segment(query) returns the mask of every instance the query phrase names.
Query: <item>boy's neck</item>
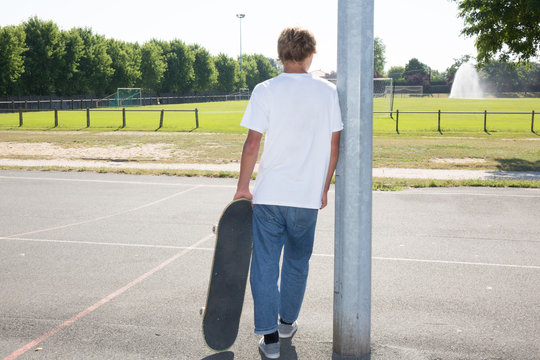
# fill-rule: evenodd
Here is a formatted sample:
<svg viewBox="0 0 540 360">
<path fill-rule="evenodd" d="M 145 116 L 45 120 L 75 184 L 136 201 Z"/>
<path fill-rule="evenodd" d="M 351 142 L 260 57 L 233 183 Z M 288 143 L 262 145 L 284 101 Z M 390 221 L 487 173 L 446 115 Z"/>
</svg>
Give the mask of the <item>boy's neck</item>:
<svg viewBox="0 0 540 360">
<path fill-rule="evenodd" d="M 287 73 L 308 73 L 309 68 L 306 68 L 306 67 L 303 63 L 289 62 L 286 64 L 284 64 L 284 72 Z"/>
<path fill-rule="evenodd" d="M 283 64 L 285 73 L 296 73 L 303 74 L 308 73 L 310 67 L 312 62 L 313 56 L 313 54 L 312 54 L 302 61 L 300 62 L 293 61 L 289 61 Z"/>
</svg>

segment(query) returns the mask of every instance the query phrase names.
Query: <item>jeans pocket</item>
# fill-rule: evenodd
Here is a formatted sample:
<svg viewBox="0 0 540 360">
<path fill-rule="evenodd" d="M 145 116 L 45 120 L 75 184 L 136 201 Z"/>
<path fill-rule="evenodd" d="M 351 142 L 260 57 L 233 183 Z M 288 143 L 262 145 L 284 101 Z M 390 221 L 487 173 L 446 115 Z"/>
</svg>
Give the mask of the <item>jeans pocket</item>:
<svg viewBox="0 0 540 360">
<path fill-rule="evenodd" d="M 253 207 L 253 212 L 255 216 L 262 220 L 267 221 L 271 221 L 275 219 L 275 215 L 274 214 L 271 210 L 269 206 L 255 204 Z"/>
<path fill-rule="evenodd" d="M 313 226 L 316 222 L 318 213 L 318 209 L 296 208 L 295 227 L 296 230 L 304 230 L 309 228 Z"/>
</svg>

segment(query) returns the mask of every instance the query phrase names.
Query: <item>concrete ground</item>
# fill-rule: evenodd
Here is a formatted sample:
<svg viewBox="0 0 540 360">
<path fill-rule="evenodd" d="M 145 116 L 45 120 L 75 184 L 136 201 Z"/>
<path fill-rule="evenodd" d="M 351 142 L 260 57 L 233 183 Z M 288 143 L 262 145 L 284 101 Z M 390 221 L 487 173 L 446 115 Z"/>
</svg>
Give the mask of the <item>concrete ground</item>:
<svg viewBox="0 0 540 360">
<path fill-rule="evenodd" d="M 217 355 L 206 347 L 202 338 L 199 310 L 205 302 L 213 249 L 212 226 L 234 194 L 236 180 L 118 175 L 113 174 L 0 171 L 0 359 L 261 359 L 256 344 L 259 338 L 252 333 L 253 307 L 248 287 L 238 340 L 229 351 Z M 535 360 L 540 359 L 540 221 L 540 189 L 441 188 L 373 193 L 372 360 L 408 359 Z M 307 291 L 299 321 L 300 329 L 293 339 L 282 343 L 282 359 L 330 359 L 332 355 L 333 247 L 333 201 L 320 213 Z"/>
</svg>

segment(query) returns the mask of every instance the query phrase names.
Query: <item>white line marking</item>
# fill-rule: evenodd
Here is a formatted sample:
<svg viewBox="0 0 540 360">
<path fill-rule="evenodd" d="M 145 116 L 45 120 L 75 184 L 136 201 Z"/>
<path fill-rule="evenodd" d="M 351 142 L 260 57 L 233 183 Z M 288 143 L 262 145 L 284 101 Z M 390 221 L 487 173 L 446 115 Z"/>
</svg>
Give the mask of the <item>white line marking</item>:
<svg viewBox="0 0 540 360">
<path fill-rule="evenodd" d="M 414 262 L 429 263 L 443 264 L 462 265 L 484 266 L 503 267 L 513 268 L 536 269 L 540 269 L 540 266 L 528 265 L 501 264 L 497 263 L 491 263 L 471 262 L 453 261 L 439 260 L 421 259 L 401 258 L 379 257 L 374 257 L 372 258 L 377 260 L 392 261 Z"/>
<path fill-rule="evenodd" d="M 148 185 L 171 186 L 193 186 L 196 184 L 178 183 L 169 183 L 155 182 L 133 181 L 108 180 L 88 179 L 77 179 L 63 178 L 33 177 L 11 176 L 0 176 L 0 179 L 32 180 L 49 181 L 77 182 L 101 183 L 110 184 L 120 184 L 143 185 Z M 232 188 L 236 188 L 236 185 L 200 184 L 196 186 L 205 187 Z"/>
<path fill-rule="evenodd" d="M 530 265 L 501 264 L 497 263 L 466 262 L 462 261 L 453 261 L 441 260 L 423 259 L 403 258 L 381 257 L 373 256 L 372 259 L 375 260 L 387 261 L 410 262 L 428 263 L 437 264 L 464 265 L 479 266 L 485 266 L 500 267 L 511 268 L 534 269 L 540 269 L 540 266 Z M 312 256 L 333 258 L 335 256 L 331 254 L 317 254 L 313 253 Z"/>
<path fill-rule="evenodd" d="M 10 238 L 13 237 L 19 237 L 27 235 L 62 229 L 78 225 L 86 224 L 110 218 L 139 210 L 162 202 L 196 189 L 200 188 L 202 186 L 196 185 L 189 189 L 178 192 L 168 196 L 137 207 L 117 212 L 112 214 L 74 223 L 48 228 L 17 234 L 9 235 L 4 237 Z"/>
<path fill-rule="evenodd" d="M 197 245 L 201 244 L 214 236 L 212 233 L 196 242 L 191 246 L 183 250 L 154 268 L 107 296 L 71 318 L 32 341 L 15 351 L 2 360 L 14 360 L 45 340 L 79 320 L 83 318 L 103 305 L 117 297 L 146 279 L 162 269 L 171 263 L 194 249 Z"/>
<path fill-rule="evenodd" d="M 70 244 L 91 245 L 108 246 L 131 247 L 147 248 L 164 249 L 180 249 L 178 250 L 187 249 L 209 251 L 214 251 L 214 248 L 194 248 L 191 246 L 187 247 L 185 246 L 163 245 L 141 244 L 118 243 L 100 242 L 83 241 L 69 240 L 47 239 L 37 239 L 14 237 L 0 237 L 0 240 L 23 241 L 31 242 L 54 243 Z"/>
<path fill-rule="evenodd" d="M 165 249 L 187 249 L 205 251 L 214 251 L 214 248 L 184 247 L 180 246 L 162 245 L 140 244 L 115 243 L 99 242 L 77 241 L 64 240 L 42 239 L 19 238 L 9 237 L 0 237 L 0 240 L 25 241 L 35 242 L 58 243 L 91 245 L 110 246 L 133 247 Z M 501 264 L 497 263 L 468 262 L 458 261 L 423 259 L 384 257 L 373 256 L 372 260 L 389 261 L 412 262 L 439 264 L 461 265 L 484 266 L 503 267 L 512 268 L 535 269 L 540 269 L 540 266 L 530 265 Z M 319 257 L 334 258 L 333 254 L 312 253 L 312 256 Z"/>
</svg>

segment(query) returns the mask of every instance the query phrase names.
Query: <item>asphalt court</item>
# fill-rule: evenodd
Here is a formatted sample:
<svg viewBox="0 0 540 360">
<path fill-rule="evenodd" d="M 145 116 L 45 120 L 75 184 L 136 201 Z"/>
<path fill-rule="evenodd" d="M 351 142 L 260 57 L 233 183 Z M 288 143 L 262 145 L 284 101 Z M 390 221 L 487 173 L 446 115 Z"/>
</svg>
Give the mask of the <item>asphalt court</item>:
<svg viewBox="0 0 540 360">
<path fill-rule="evenodd" d="M 253 309 L 248 287 L 237 343 L 227 353 L 215 354 L 203 344 L 199 309 L 205 303 L 214 241 L 211 230 L 225 205 L 231 200 L 235 190 L 235 180 L 122 175 L 114 174 L 0 171 L 0 359 L 261 359 L 256 347 L 258 337 L 252 333 Z M 372 359 L 540 359 L 540 221 L 540 189 L 443 188 L 373 193 Z M 300 328 L 293 340 L 282 343 L 282 359 L 330 359 L 332 352 L 333 249 L 333 195 L 329 207 L 320 212 L 314 251 L 304 305 L 299 319 Z"/>
</svg>

